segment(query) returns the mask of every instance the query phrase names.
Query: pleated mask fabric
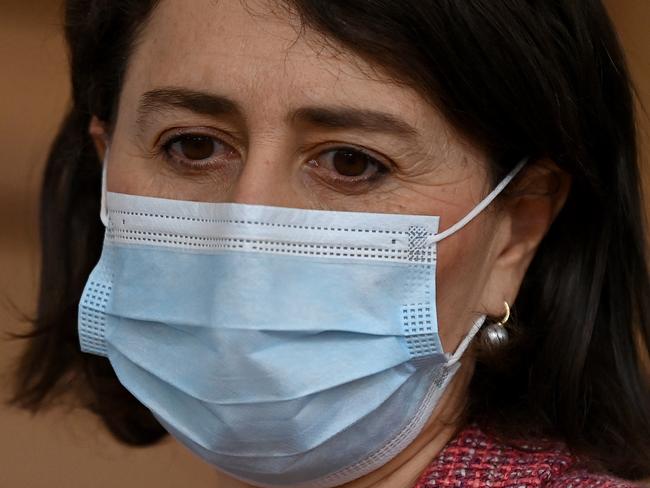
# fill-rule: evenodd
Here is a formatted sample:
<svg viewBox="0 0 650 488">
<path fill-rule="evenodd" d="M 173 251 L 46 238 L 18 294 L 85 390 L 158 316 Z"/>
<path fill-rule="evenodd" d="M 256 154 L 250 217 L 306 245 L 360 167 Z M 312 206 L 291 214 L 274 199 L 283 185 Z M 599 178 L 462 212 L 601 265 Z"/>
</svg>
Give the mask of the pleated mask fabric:
<svg viewBox="0 0 650 488">
<path fill-rule="evenodd" d="M 181 442 L 220 470 L 256 486 L 334 487 L 376 470 L 402 451 L 418 435 L 459 366 L 458 360 L 486 318 L 479 316 L 455 354 L 444 353 L 441 345 L 436 314 L 436 243 L 465 225 L 493 200 L 523 166 L 523 162 L 463 220 L 439 234 L 439 216 L 429 216 L 323 211 L 228 203 L 200 203 L 102 192 L 102 219 L 107 227 L 102 254 L 86 285 L 79 308 L 79 334 L 82 351 L 108 357 L 121 383 Z"/>
</svg>

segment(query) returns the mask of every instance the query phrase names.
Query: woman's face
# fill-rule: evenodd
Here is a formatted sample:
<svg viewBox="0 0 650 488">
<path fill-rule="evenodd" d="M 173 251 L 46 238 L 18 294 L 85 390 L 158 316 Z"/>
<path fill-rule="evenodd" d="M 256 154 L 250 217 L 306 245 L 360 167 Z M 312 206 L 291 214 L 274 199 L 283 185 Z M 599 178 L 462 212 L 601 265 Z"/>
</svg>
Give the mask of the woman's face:
<svg viewBox="0 0 650 488">
<path fill-rule="evenodd" d="M 230 0 L 193 0 L 191 7 L 183 0 L 163 0 L 143 32 L 131 57 L 120 100 L 118 118 L 111 137 L 108 178 L 108 191 L 176 199 L 212 202 L 234 202 L 311 209 L 365 212 L 440 215 L 442 230 L 456 222 L 481 200 L 490 187 L 486 156 L 472 144 L 462 139 L 431 105 L 414 90 L 394 82 L 377 66 L 367 63 L 345 48 L 326 43 L 318 33 L 305 30 L 279 6 L 267 2 Z M 501 314 L 503 300 L 513 301 L 520 275 L 505 277 L 500 261 L 512 235 L 511 219 L 502 207 L 485 212 L 471 224 L 439 245 L 437 312 L 444 349 L 451 352 L 467 332 L 477 313 Z"/>
</svg>

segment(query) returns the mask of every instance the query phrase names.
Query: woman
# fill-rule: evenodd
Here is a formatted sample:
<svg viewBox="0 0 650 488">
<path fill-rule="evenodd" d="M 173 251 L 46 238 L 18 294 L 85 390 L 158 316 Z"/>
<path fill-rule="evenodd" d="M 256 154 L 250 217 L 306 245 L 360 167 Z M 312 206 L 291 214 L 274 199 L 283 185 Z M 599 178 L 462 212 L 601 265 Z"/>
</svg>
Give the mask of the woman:
<svg viewBox="0 0 650 488">
<path fill-rule="evenodd" d="M 169 432 L 219 470 L 220 486 L 624 486 L 650 475 L 650 393 L 647 364 L 650 329 L 649 284 L 630 81 L 616 37 L 601 2 L 448 1 L 286 1 L 68 0 L 66 17 L 72 67 L 73 105 L 49 157 L 42 196 L 43 269 L 38 319 L 22 363 L 15 403 L 36 410 L 50 400 L 63 378 L 71 379 L 114 435 L 127 444 L 150 445 Z"/>
</svg>

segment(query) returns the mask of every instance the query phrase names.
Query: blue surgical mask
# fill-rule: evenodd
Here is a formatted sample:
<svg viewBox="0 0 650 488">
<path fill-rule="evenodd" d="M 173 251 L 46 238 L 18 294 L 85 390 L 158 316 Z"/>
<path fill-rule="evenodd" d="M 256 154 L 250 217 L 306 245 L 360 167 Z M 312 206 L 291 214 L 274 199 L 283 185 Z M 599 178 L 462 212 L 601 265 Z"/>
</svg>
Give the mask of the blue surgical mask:
<svg viewBox="0 0 650 488">
<path fill-rule="evenodd" d="M 523 161 L 466 217 L 443 233 L 438 232 L 440 217 L 428 216 L 322 211 L 227 203 L 197 203 L 102 192 L 102 218 L 106 226 L 103 252 L 85 287 L 79 310 L 79 333 L 82 351 L 108 357 L 121 383 L 182 443 L 223 472 L 257 486 L 334 487 L 379 469 L 409 445 L 422 429 L 459 366 L 459 359 L 486 318 L 479 315 L 455 353 L 449 354 L 442 349 L 436 310 L 436 243 L 462 228 L 496 197 L 523 166 Z"/>
</svg>

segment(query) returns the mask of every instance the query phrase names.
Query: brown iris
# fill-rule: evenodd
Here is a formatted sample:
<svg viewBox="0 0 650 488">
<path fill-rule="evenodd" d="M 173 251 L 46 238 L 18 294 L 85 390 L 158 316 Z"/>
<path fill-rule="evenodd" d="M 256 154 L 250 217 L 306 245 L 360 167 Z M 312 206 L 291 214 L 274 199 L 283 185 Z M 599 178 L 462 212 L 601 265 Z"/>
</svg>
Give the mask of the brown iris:
<svg viewBox="0 0 650 488">
<path fill-rule="evenodd" d="M 190 160 L 201 160 L 210 158 L 213 154 L 215 150 L 214 146 L 214 142 L 211 137 L 196 135 L 187 135 L 182 137 L 176 142 L 179 152 L 185 157 Z"/>
<path fill-rule="evenodd" d="M 370 157 L 359 151 L 347 150 L 337 150 L 333 156 L 332 163 L 337 172 L 344 176 L 353 177 L 362 175 L 368 168 L 371 163 Z"/>
</svg>

